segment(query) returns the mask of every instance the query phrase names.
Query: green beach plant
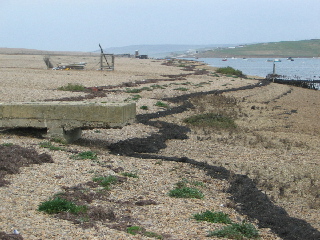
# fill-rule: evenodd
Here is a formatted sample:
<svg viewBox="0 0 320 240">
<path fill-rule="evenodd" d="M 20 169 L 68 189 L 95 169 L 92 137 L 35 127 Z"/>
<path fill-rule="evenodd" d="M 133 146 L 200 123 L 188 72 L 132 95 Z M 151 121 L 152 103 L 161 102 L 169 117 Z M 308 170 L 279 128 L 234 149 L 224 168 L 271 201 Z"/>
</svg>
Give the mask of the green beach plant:
<svg viewBox="0 0 320 240">
<path fill-rule="evenodd" d="M 132 227 L 128 227 L 127 230 L 128 233 L 134 235 L 143 233 L 144 229 L 142 227 L 138 226 L 130 226 Z"/>
<path fill-rule="evenodd" d="M 184 119 L 183 122 L 194 126 L 205 127 L 214 127 L 228 129 L 237 127 L 233 119 L 229 117 L 221 115 L 222 114 L 209 113 L 205 113 L 203 114 L 195 115 Z"/>
<path fill-rule="evenodd" d="M 133 89 L 127 88 L 125 92 L 128 93 L 140 93 L 141 91 L 141 89 Z"/>
<path fill-rule="evenodd" d="M 64 86 L 58 88 L 58 90 L 65 91 L 85 91 L 86 88 L 81 84 L 76 84 L 68 83 L 68 85 Z"/>
<path fill-rule="evenodd" d="M 144 105 L 139 108 L 143 110 L 148 110 L 148 106 Z"/>
<path fill-rule="evenodd" d="M 237 70 L 229 66 L 227 67 L 218 68 L 216 71 L 218 73 L 229 75 L 234 75 L 240 77 L 245 77 L 245 75 L 241 72 L 243 71 Z"/>
<path fill-rule="evenodd" d="M 130 89 L 132 88 L 127 88 L 125 92 L 128 93 L 139 93 L 143 91 L 152 91 L 152 89 L 148 87 L 144 87 L 140 88 L 134 88 Z"/>
<path fill-rule="evenodd" d="M 160 107 L 166 108 L 170 107 L 166 104 L 160 101 L 156 102 L 155 106 Z"/>
<path fill-rule="evenodd" d="M 159 84 L 156 84 L 149 86 L 154 89 L 165 89 L 165 86 L 157 85 Z"/>
<path fill-rule="evenodd" d="M 71 158 L 76 160 L 80 160 L 87 159 L 96 160 L 97 158 L 97 153 L 96 153 L 92 151 L 84 151 L 86 152 L 81 152 L 75 155 L 72 155 Z"/>
<path fill-rule="evenodd" d="M 129 226 L 131 227 L 127 227 L 127 233 L 131 234 L 132 235 L 140 234 L 147 237 L 152 238 L 159 239 L 163 239 L 163 237 L 159 234 L 152 232 L 146 231 L 143 227 L 137 226 Z"/>
<path fill-rule="evenodd" d="M 46 142 L 42 142 L 38 145 L 40 145 L 40 147 L 45 148 L 47 148 L 51 150 L 64 150 L 63 148 L 55 146 L 49 141 L 44 141 Z"/>
<path fill-rule="evenodd" d="M 199 190 L 195 188 L 187 187 L 180 187 L 182 188 L 177 187 L 177 188 L 170 190 L 168 195 L 171 197 L 178 198 L 193 198 L 200 199 L 204 198 L 204 194 Z"/>
<path fill-rule="evenodd" d="M 109 190 L 111 185 L 114 184 L 116 184 L 118 182 L 118 178 L 116 176 L 112 175 L 107 175 L 109 176 L 105 176 L 95 177 L 94 176 L 93 181 L 99 183 L 99 185 L 103 186 L 105 189 Z"/>
<path fill-rule="evenodd" d="M 10 146 L 13 146 L 13 143 L 4 143 L 0 145 L 8 147 Z"/>
<path fill-rule="evenodd" d="M 205 221 L 213 223 L 219 223 L 230 224 L 232 223 L 228 215 L 222 212 L 214 212 L 207 210 L 207 211 L 200 213 L 194 214 L 193 217 L 195 219 L 198 221 Z"/>
<path fill-rule="evenodd" d="M 143 235 L 150 238 L 159 239 L 164 239 L 162 235 L 152 232 L 149 232 L 147 231 L 143 233 Z"/>
<path fill-rule="evenodd" d="M 120 174 L 127 177 L 135 178 L 139 178 L 139 177 L 136 173 L 128 172 L 124 172 Z"/>
<path fill-rule="evenodd" d="M 136 101 L 142 98 L 142 96 L 140 95 L 133 95 L 131 99 L 135 101 Z"/>
<path fill-rule="evenodd" d="M 188 91 L 188 88 L 180 87 L 172 90 L 183 91 Z"/>
<path fill-rule="evenodd" d="M 54 214 L 62 212 L 69 212 L 75 214 L 77 214 L 81 212 L 85 212 L 87 211 L 87 207 L 83 205 L 76 205 L 76 204 L 72 202 L 59 197 L 56 197 L 52 199 L 41 203 L 38 208 L 38 211 L 42 211 L 47 213 L 50 214 Z"/>
<path fill-rule="evenodd" d="M 208 237 L 213 237 L 215 236 L 223 238 L 238 239 L 254 238 L 258 238 L 259 237 L 259 233 L 257 229 L 250 223 L 247 223 L 244 222 L 240 223 L 234 223 L 230 225 L 226 226 L 219 230 L 209 232 Z"/>
</svg>

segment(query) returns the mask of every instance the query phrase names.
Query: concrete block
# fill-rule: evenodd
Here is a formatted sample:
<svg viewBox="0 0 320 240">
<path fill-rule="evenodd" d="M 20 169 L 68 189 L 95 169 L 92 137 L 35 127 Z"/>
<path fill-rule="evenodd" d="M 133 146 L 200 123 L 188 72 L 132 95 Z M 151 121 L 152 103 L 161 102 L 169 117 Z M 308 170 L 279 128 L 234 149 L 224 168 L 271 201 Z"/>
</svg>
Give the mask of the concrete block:
<svg viewBox="0 0 320 240">
<path fill-rule="evenodd" d="M 136 107 L 135 103 L 102 103 L 80 102 L 13 102 L 11 103 L 0 103 L 0 128 L 32 127 L 37 128 L 47 128 L 47 132 L 48 136 L 59 136 L 70 142 L 71 142 L 81 137 L 81 129 L 96 128 L 120 128 L 135 121 L 136 113 Z"/>
</svg>

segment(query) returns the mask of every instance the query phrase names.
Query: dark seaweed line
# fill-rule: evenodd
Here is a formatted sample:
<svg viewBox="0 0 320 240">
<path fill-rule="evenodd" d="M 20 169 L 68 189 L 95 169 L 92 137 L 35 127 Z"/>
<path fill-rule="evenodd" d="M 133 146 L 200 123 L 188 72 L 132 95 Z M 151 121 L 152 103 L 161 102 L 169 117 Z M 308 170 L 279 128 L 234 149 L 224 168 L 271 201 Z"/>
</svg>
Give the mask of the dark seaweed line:
<svg viewBox="0 0 320 240">
<path fill-rule="evenodd" d="M 153 126 L 161 126 L 159 133 L 152 135 L 145 139 L 136 138 L 118 142 L 109 146 L 111 153 L 124 155 L 141 159 L 159 159 L 167 161 L 183 162 L 191 164 L 196 167 L 205 170 L 211 177 L 219 179 L 229 179 L 230 187 L 227 192 L 231 194 L 231 199 L 241 207 L 239 212 L 259 221 L 258 226 L 261 228 L 269 228 L 280 237 L 286 240 L 315 240 L 320 239 L 320 232 L 304 220 L 296 218 L 290 217 L 284 209 L 273 204 L 266 194 L 260 191 L 252 179 L 245 175 L 235 174 L 223 167 L 218 167 L 184 157 L 178 158 L 162 156 L 151 153 L 156 153 L 161 149 L 166 147 L 165 141 L 169 139 L 187 139 L 186 133 L 191 130 L 189 128 L 170 123 L 159 121 L 150 121 L 150 120 L 168 115 L 185 111 L 193 107 L 187 100 L 192 97 L 211 94 L 219 94 L 225 92 L 236 91 L 255 88 L 269 84 L 269 81 L 261 81 L 254 85 L 233 89 L 194 93 L 172 98 L 162 99 L 173 102 L 185 102 L 180 106 L 157 113 L 141 115 L 137 115 L 137 121 L 141 123 Z"/>
</svg>

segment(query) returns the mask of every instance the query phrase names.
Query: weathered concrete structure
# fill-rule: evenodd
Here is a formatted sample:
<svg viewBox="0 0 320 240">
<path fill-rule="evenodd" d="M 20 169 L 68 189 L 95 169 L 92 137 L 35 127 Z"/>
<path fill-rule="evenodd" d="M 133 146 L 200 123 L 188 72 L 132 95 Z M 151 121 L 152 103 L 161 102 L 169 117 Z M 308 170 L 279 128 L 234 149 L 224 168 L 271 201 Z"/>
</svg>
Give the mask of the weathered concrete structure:
<svg viewBox="0 0 320 240">
<path fill-rule="evenodd" d="M 135 103 L 101 103 L 79 102 L 14 102 L 12 103 L 0 103 L 0 128 L 13 128 L 22 127 L 45 128 L 47 129 L 47 136 L 51 138 L 61 138 L 65 140 L 69 143 L 76 140 L 81 137 L 82 129 L 99 128 L 120 128 L 135 121 L 136 113 L 136 107 Z"/>
</svg>

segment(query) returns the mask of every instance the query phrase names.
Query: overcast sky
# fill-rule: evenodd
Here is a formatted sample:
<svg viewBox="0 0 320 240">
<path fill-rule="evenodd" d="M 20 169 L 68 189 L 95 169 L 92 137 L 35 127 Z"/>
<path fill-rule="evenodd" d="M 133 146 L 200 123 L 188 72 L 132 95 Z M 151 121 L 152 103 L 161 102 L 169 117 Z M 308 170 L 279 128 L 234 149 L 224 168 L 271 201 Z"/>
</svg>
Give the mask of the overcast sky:
<svg viewBox="0 0 320 240">
<path fill-rule="evenodd" d="M 320 38 L 320 0 L 0 0 L 0 47 L 17 48 L 25 48 L 43 50 L 93 51 L 98 49 L 99 42 L 104 48 L 143 44 L 230 44 L 312 39 Z"/>
</svg>

